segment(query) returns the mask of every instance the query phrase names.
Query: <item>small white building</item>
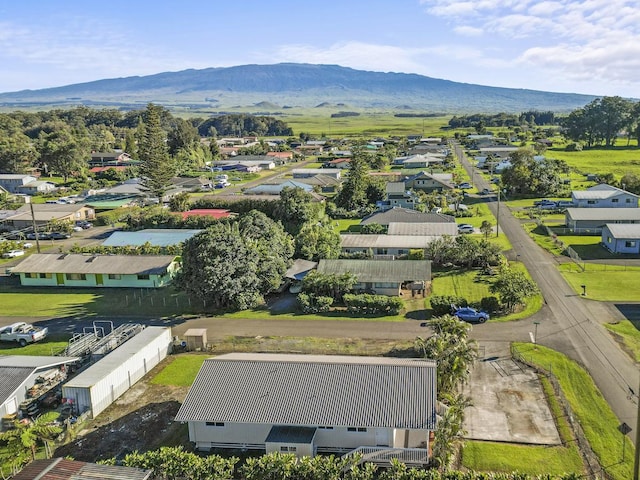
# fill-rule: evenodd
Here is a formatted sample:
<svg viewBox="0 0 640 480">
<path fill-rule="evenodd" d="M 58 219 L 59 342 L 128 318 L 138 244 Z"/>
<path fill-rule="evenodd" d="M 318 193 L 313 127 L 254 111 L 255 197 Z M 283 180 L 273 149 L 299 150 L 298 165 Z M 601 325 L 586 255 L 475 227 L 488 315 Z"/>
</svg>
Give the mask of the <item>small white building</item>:
<svg viewBox="0 0 640 480">
<path fill-rule="evenodd" d="M 37 178 L 33 176 L 24 174 L 0 174 L 0 187 L 1 187 L 10 193 L 20 193 L 20 188 L 32 182 L 37 181 Z"/>
<path fill-rule="evenodd" d="M 605 184 L 600 184 L 583 191 L 572 191 L 572 203 L 578 208 L 638 208 L 639 196 L 618 188 Z"/>
<path fill-rule="evenodd" d="M 170 328 L 149 326 L 62 386 L 63 397 L 71 400 L 76 407 L 76 413 L 81 414 L 89 410 L 93 419 L 123 394 L 162 360 L 167 356 L 171 349 L 172 339 Z"/>
<path fill-rule="evenodd" d="M 303 178 L 308 178 L 313 177 L 319 175 L 323 175 L 335 178 L 336 179 L 340 179 L 342 170 L 338 168 L 321 168 L 317 169 L 307 168 L 292 169 L 292 174 L 294 179 Z"/>
<path fill-rule="evenodd" d="M 347 452 L 369 446 L 368 453 L 400 458 L 406 453 L 413 453 L 421 465 L 428 462 L 430 441 L 436 425 L 436 366 L 434 361 L 421 359 L 305 355 L 232 353 L 205 360 L 175 419 L 189 424 L 189 437 L 198 450 L 208 451 L 213 448 L 246 449 L 270 452 L 286 452 L 301 456 L 312 456 L 319 452 Z"/>
</svg>

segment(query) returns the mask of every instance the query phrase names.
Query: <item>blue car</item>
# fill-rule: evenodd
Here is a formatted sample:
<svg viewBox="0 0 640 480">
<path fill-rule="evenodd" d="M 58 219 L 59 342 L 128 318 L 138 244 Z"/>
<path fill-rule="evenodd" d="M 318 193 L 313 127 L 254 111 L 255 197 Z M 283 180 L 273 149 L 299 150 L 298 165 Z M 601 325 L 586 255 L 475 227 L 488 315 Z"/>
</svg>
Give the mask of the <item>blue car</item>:
<svg viewBox="0 0 640 480">
<path fill-rule="evenodd" d="M 490 315 L 486 312 L 469 307 L 460 307 L 456 308 L 452 315 L 456 316 L 460 320 L 472 323 L 483 323 L 490 319 Z"/>
</svg>

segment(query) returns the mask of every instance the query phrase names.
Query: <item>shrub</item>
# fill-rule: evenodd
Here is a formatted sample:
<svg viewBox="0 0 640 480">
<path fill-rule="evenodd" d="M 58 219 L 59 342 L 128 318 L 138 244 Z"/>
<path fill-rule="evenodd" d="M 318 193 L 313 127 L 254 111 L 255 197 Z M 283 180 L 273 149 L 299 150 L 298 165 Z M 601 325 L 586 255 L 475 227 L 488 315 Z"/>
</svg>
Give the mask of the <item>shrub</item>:
<svg viewBox="0 0 640 480">
<path fill-rule="evenodd" d="M 483 297 L 480 302 L 480 308 L 485 311 L 492 314 L 497 312 L 500 308 L 500 304 L 498 298 L 494 296 L 490 296 L 488 297 Z"/>
<path fill-rule="evenodd" d="M 404 306 L 404 302 L 399 297 L 391 297 L 383 295 L 359 294 L 345 294 L 343 300 L 349 312 L 364 314 L 374 314 L 397 315 Z"/>
<path fill-rule="evenodd" d="M 431 305 L 434 316 L 440 316 L 452 313 L 451 312 L 451 305 L 463 306 L 467 306 L 468 304 L 467 300 L 461 297 L 453 296 L 445 296 L 433 295 L 430 300 Z"/>
<path fill-rule="evenodd" d="M 313 294 L 300 293 L 297 298 L 298 304 L 303 313 L 314 313 L 327 312 L 330 308 L 333 303 L 334 299 L 332 297 L 324 296 L 317 296 Z"/>
</svg>

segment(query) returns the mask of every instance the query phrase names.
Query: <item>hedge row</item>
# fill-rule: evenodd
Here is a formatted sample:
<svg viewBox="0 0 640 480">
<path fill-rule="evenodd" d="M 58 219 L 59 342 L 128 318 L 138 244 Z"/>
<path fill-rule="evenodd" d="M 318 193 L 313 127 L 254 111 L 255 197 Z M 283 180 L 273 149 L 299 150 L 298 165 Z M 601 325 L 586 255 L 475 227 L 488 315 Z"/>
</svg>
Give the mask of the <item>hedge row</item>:
<svg viewBox="0 0 640 480">
<path fill-rule="evenodd" d="M 353 294 L 345 294 L 343 300 L 349 312 L 367 314 L 376 314 L 395 315 L 399 313 L 404 306 L 404 302 L 400 298 L 381 295 L 361 294 L 357 295 Z"/>
</svg>

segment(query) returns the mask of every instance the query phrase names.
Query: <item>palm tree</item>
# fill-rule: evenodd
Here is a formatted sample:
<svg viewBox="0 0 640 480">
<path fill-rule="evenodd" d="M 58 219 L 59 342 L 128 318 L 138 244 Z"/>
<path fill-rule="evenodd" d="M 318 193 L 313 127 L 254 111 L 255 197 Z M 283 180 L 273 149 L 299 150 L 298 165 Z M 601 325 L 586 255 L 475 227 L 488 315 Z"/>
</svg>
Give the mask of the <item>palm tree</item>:
<svg viewBox="0 0 640 480">
<path fill-rule="evenodd" d="M 0 433 L 0 441 L 6 444 L 7 448 L 16 455 L 16 458 L 22 458 L 28 461 L 28 456 L 35 460 L 38 444 L 44 445 L 46 458 L 51 456 L 50 443 L 63 431 L 62 427 L 54 423 L 59 416 L 59 412 L 48 412 L 29 422 L 15 421 L 13 429 Z"/>
</svg>

